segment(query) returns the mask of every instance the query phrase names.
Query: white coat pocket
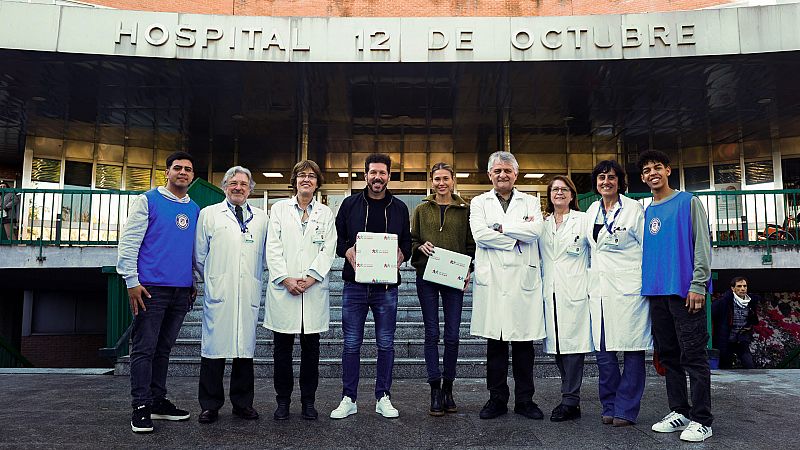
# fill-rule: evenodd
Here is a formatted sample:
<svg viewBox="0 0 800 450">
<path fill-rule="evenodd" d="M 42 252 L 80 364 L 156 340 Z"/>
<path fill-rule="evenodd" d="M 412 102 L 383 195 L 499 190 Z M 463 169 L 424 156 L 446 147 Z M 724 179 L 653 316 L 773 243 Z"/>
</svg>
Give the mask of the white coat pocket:
<svg viewBox="0 0 800 450">
<path fill-rule="evenodd" d="M 523 290 L 528 291 L 534 291 L 541 288 L 541 279 L 538 267 L 530 266 L 524 267 L 524 274 L 522 278 L 521 286 Z"/>
<path fill-rule="evenodd" d="M 477 285 L 485 286 L 489 284 L 491 276 L 491 268 L 487 265 L 476 265 L 475 268 L 474 278 Z"/>
<path fill-rule="evenodd" d="M 615 272 L 615 279 L 618 291 L 624 295 L 638 296 L 641 295 L 642 276 L 640 271 L 634 270 L 629 271 Z"/>
</svg>

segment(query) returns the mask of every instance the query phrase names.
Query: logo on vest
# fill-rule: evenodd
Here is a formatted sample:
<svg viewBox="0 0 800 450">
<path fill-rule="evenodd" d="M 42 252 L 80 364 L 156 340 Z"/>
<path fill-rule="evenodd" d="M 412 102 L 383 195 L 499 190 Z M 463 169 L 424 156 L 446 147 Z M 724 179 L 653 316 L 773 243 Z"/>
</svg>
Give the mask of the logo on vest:
<svg viewBox="0 0 800 450">
<path fill-rule="evenodd" d="M 176 216 L 176 224 L 178 228 L 182 230 L 186 230 L 189 226 L 189 219 L 187 215 L 181 213 Z"/>
<path fill-rule="evenodd" d="M 656 217 L 656 218 L 651 219 L 651 220 L 649 224 L 649 231 L 651 235 L 655 235 L 660 231 L 661 225 L 660 219 Z"/>
</svg>

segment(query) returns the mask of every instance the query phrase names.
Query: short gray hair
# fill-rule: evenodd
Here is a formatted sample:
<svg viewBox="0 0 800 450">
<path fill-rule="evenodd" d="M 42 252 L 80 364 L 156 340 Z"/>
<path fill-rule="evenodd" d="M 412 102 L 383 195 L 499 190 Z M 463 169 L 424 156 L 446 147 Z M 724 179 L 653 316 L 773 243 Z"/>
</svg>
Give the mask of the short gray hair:
<svg viewBox="0 0 800 450">
<path fill-rule="evenodd" d="M 488 162 L 487 171 L 491 171 L 491 170 L 495 163 L 499 161 L 511 164 L 514 170 L 515 175 L 519 173 L 519 165 L 516 159 L 512 153 L 504 151 L 496 151 L 489 156 Z"/>
<path fill-rule="evenodd" d="M 221 187 L 224 189 L 228 182 L 230 178 L 234 176 L 239 173 L 243 173 L 249 178 L 250 192 L 255 188 L 256 184 L 253 178 L 250 170 L 241 166 L 234 166 L 227 170 L 225 174 L 221 183 Z"/>
</svg>

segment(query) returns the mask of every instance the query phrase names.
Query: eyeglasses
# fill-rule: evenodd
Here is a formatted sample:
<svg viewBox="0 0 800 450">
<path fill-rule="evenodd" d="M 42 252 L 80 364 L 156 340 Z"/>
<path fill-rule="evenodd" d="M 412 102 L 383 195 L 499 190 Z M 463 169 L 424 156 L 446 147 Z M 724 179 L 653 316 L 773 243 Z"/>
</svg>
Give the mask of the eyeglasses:
<svg viewBox="0 0 800 450">
<path fill-rule="evenodd" d="M 551 188 L 551 191 L 557 193 L 566 193 L 571 192 L 570 188 L 566 187 L 555 187 Z"/>
<path fill-rule="evenodd" d="M 301 179 L 315 180 L 317 179 L 317 175 L 313 173 L 304 173 L 302 172 L 297 174 L 296 178 L 303 180 Z"/>
<path fill-rule="evenodd" d="M 242 182 L 233 181 L 229 181 L 226 185 L 233 188 L 238 187 L 249 187 L 250 184 L 251 183 L 242 181 Z"/>
</svg>

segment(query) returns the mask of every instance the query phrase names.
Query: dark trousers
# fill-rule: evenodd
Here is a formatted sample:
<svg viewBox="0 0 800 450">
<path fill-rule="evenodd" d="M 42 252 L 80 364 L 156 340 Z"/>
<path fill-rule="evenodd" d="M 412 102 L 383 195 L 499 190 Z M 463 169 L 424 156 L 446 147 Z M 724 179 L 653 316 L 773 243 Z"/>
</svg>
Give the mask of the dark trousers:
<svg viewBox="0 0 800 450">
<path fill-rule="evenodd" d="M 276 393 L 276 399 L 278 403 L 290 403 L 294 382 L 292 355 L 295 335 L 276 332 L 273 332 L 274 351 L 273 355 L 274 365 L 274 385 Z M 314 404 L 319 377 L 320 337 L 319 333 L 300 334 L 301 358 L 299 382 L 302 404 Z"/>
<path fill-rule="evenodd" d="M 425 340 L 424 353 L 428 376 L 428 382 L 437 382 L 443 378 L 450 381 L 455 380 L 459 345 L 459 335 L 463 302 L 463 291 L 439 284 L 423 280 L 422 276 L 418 274 L 416 286 L 424 323 Z M 441 294 L 444 319 L 444 338 L 443 371 L 439 368 L 439 343 L 440 337 L 439 314 L 439 298 Z"/>
<path fill-rule="evenodd" d="M 578 406 L 580 403 L 580 389 L 582 384 L 583 370 L 585 358 L 585 353 L 580 353 L 576 354 L 559 354 L 555 355 L 555 360 L 561 376 L 561 388 L 562 398 L 561 403 L 568 406 Z"/>
<path fill-rule="evenodd" d="M 138 315 L 134 317 L 131 339 L 130 367 L 132 406 L 136 407 L 145 404 L 151 405 L 153 401 L 166 398 L 166 381 L 170 352 L 175 342 L 186 314 L 191 306 L 191 288 L 162 287 L 158 286 L 144 286 L 152 297 L 144 299 L 146 310 L 139 310 Z"/>
<path fill-rule="evenodd" d="M 754 369 L 754 363 L 752 354 L 750 350 L 750 346 L 748 342 L 729 342 L 725 350 L 720 352 L 720 369 L 728 369 L 732 368 L 734 355 L 737 356 L 743 369 Z"/>
<path fill-rule="evenodd" d="M 219 410 L 224 403 L 224 391 L 223 380 L 226 358 L 208 358 L 202 357 L 201 362 L 198 397 L 202 410 Z M 241 409 L 252 407 L 254 396 L 254 370 L 252 358 L 233 358 L 230 382 L 229 397 L 234 408 Z"/>
<path fill-rule="evenodd" d="M 507 403 L 510 395 L 507 380 L 509 360 L 509 342 L 501 340 L 487 339 L 487 386 L 490 393 L 490 397 L 503 403 Z M 515 383 L 515 403 L 522 403 L 531 401 L 534 393 L 533 372 L 535 353 L 532 341 L 511 341 L 512 370 Z"/>
<path fill-rule="evenodd" d="M 710 426 L 714 420 L 711 411 L 710 372 L 706 350 L 708 339 L 706 309 L 692 314 L 688 312 L 684 299 L 678 296 L 649 296 L 654 344 L 660 360 L 666 371 L 666 387 L 669 406 L 671 410 L 679 413 L 705 426 Z M 686 378 L 687 374 L 690 382 L 692 406 L 688 401 Z"/>
</svg>

